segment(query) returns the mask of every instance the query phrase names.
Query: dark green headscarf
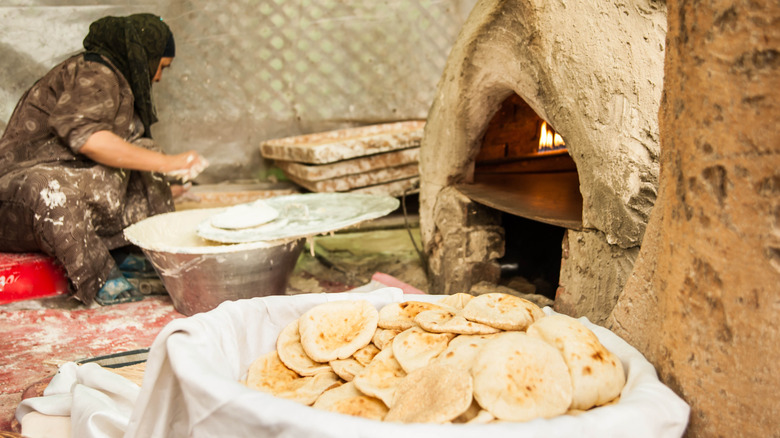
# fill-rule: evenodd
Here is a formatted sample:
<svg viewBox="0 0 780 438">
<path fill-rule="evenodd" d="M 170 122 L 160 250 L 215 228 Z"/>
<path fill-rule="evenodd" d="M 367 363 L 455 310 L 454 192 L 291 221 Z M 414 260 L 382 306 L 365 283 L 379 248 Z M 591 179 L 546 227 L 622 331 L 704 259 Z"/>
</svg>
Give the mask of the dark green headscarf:
<svg viewBox="0 0 780 438">
<path fill-rule="evenodd" d="M 134 98 L 134 107 L 145 128 L 145 136 L 150 137 L 150 126 L 157 121 L 156 112 L 152 102 L 151 83 L 163 54 L 173 38 L 170 28 L 156 15 L 143 13 L 122 17 L 105 17 L 93 22 L 83 43 L 88 55 L 96 53 L 108 58 L 130 84 Z"/>
</svg>

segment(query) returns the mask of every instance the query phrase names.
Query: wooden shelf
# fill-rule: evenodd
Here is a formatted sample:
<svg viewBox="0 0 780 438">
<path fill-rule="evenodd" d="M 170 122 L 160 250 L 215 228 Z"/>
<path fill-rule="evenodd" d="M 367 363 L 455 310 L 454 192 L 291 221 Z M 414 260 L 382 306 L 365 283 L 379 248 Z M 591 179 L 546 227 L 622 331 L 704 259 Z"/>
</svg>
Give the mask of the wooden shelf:
<svg viewBox="0 0 780 438">
<path fill-rule="evenodd" d="M 455 186 L 459 191 L 474 201 L 510 214 L 553 225 L 576 230 L 582 229 L 582 198 L 579 188 L 579 179 L 576 171 L 572 172 L 556 172 L 509 174 L 475 174 L 475 183 Z"/>
<path fill-rule="evenodd" d="M 576 164 L 566 150 L 562 150 L 540 154 L 536 154 L 524 158 L 514 159 L 506 159 L 475 163 L 475 173 L 479 174 L 496 173 L 506 173 L 510 174 L 519 173 L 539 173 L 576 171 Z"/>
</svg>

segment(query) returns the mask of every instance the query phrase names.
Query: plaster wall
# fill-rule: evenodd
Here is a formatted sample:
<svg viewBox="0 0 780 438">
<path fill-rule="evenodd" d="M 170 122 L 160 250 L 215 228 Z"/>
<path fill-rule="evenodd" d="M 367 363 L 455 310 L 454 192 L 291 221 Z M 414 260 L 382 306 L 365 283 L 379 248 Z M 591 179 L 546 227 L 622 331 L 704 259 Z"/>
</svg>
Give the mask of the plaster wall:
<svg viewBox="0 0 780 438">
<path fill-rule="evenodd" d="M 213 164 L 197 181 L 207 183 L 241 179 L 266 179 L 271 166 L 259 153 L 259 142 L 269 139 L 383 122 L 425 118 L 450 47 L 475 0 L 360 2 L 297 0 L 227 0 L 97 1 L 13 0 L 0 3 L 0 126 L 2 132 L 21 94 L 56 63 L 79 50 L 90 23 L 103 16 L 150 12 L 163 16 L 176 36 L 177 58 L 153 92 L 160 120 L 151 130 L 166 152 L 176 153 L 191 149 L 199 150 Z"/>
</svg>

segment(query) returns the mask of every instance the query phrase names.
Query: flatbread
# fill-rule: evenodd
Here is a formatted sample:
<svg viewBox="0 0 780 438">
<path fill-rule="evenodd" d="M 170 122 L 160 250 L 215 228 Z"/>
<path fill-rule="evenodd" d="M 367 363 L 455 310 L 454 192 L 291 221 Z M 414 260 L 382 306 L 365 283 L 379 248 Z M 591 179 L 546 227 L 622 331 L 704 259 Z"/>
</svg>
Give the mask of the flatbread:
<svg viewBox="0 0 780 438">
<path fill-rule="evenodd" d="M 396 330 L 377 328 L 373 337 L 372 338 L 372 343 L 378 347 L 381 350 L 389 346 L 396 335 L 402 331 L 400 330 Z"/>
<path fill-rule="evenodd" d="M 496 417 L 489 412 L 490 411 L 482 410 L 477 413 L 478 414 L 467 422 L 469 424 L 486 424 L 495 421 Z"/>
<path fill-rule="evenodd" d="M 468 320 L 480 323 L 504 330 L 524 330 L 538 319 L 544 317 L 544 313 L 537 305 L 527 300 L 512 295 L 501 293 L 488 293 L 476 297 L 468 302 L 463 310 L 463 316 Z"/>
<path fill-rule="evenodd" d="M 427 332 L 416 326 L 404 331 L 398 334 L 393 341 L 392 347 L 394 356 L 403 369 L 408 373 L 420 368 L 424 367 L 435 357 L 447 348 L 448 343 L 455 335 L 447 333 L 433 333 Z"/>
<path fill-rule="evenodd" d="M 331 367 L 326 363 L 321 363 L 313 361 L 305 352 L 302 346 L 298 326 L 298 321 L 297 319 L 285 327 L 278 336 L 276 345 L 278 354 L 281 361 L 288 367 L 302 376 L 312 376 L 320 372 L 329 371 Z"/>
<path fill-rule="evenodd" d="M 404 301 L 406 302 L 391 303 L 384 306 L 379 312 L 379 316 L 378 327 L 385 329 L 398 330 L 405 330 L 416 325 L 413 318 L 422 311 L 429 310 L 442 307 L 433 303 L 417 301 Z"/>
<path fill-rule="evenodd" d="M 499 335 L 485 344 L 475 361 L 471 371 L 474 378 L 474 396 L 480 405 L 500 420 L 517 421 L 527 421 L 536 418 L 549 418 L 566 413 L 571 404 L 572 398 L 572 386 L 568 369 L 559 351 L 542 340 L 520 332 L 507 332 Z"/>
<path fill-rule="evenodd" d="M 573 387 L 573 396 L 572 409 L 585 410 L 608 403 L 619 396 L 625 384 L 625 373 L 620 359 L 601 344 L 595 334 L 576 319 L 565 315 L 551 315 L 539 320 L 530 326 L 528 330 L 528 335 L 537 337 L 556 347 L 561 353 L 568 367 Z"/>
<path fill-rule="evenodd" d="M 277 350 L 260 356 L 251 364 L 241 384 L 273 395 L 331 411 L 378 420 L 401 422 L 472 423 L 529 421 L 535 418 L 549 418 L 564 414 L 577 415 L 593 407 L 617 403 L 626 380 L 620 359 L 605 348 L 594 334 L 576 319 L 564 315 L 544 316 L 541 310 L 516 297 L 499 293 L 490 293 L 477 297 L 464 299 L 464 310 L 457 309 L 452 302 L 428 308 L 421 302 L 390 308 L 388 321 L 412 321 L 412 326 L 402 331 L 378 327 L 381 312 L 365 300 L 328 302 L 314 307 L 283 328 L 277 339 Z M 467 311 L 476 319 L 482 318 L 492 325 L 464 318 Z M 530 319 L 535 321 L 523 331 L 517 329 Z M 488 330 L 489 334 L 465 334 L 475 330 Z"/>
<path fill-rule="evenodd" d="M 459 292 L 454 294 L 447 296 L 437 301 L 437 304 L 444 306 L 452 307 L 456 309 L 462 310 L 469 301 L 475 297 L 471 294 Z"/>
<path fill-rule="evenodd" d="M 393 404 L 385 417 L 385 421 L 409 423 L 445 423 L 455 419 L 466 411 L 472 403 L 473 385 L 472 379 L 469 373 L 463 370 L 439 364 L 432 364 L 409 373 L 399 384 L 396 393 Z"/>
<path fill-rule="evenodd" d="M 210 218 L 211 225 L 216 228 L 231 230 L 256 227 L 260 225 L 265 224 L 275 219 L 279 216 L 278 210 L 261 200 L 247 204 L 242 204 L 230 207 L 220 213 L 216 214 Z"/>
<path fill-rule="evenodd" d="M 353 358 L 363 366 L 368 365 L 373 359 L 381 350 L 372 343 L 369 343 L 368 345 L 360 349 L 353 354 Z"/>
<path fill-rule="evenodd" d="M 456 418 L 451 421 L 454 423 L 467 423 L 471 421 L 478 416 L 480 412 L 485 412 L 472 396 L 472 401 L 468 409 L 461 414 Z"/>
<path fill-rule="evenodd" d="M 389 407 L 391 407 L 397 384 L 406 376 L 406 373 L 396 359 L 394 355 L 392 346 L 389 346 L 375 356 L 371 363 L 362 370 L 353 380 L 357 389 L 367 395 L 375 397 L 383 401 Z"/>
<path fill-rule="evenodd" d="M 332 372 L 323 372 L 311 377 L 302 377 L 285 366 L 281 361 L 276 351 L 273 351 L 257 358 L 249 367 L 247 376 L 246 385 L 250 388 L 269 393 L 275 396 L 292 400 L 309 406 L 326 390 L 339 383 L 338 377 Z"/>
<path fill-rule="evenodd" d="M 467 371 L 471 370 L 473 364 L 475 359 L 484 345 L 498 335 L 491 334 L 489 335 L 461 335 L 456 337 L 450 341 L 446 349 L 433 360 L 435 362 L 445 364 L 449 366 L 461 368 Z"/>
<path fill-rule="evenodd" d="M 381 421 L 387 413 L 388 409 L 382 401 L 376 398 L 368 396 L 359 391 L 351 381 L 335 388 L 330 389 L 322 394 L 313 405 L 314 408 L 322 409 L 327 411 Z"/>
<path fill-rule="evenodd" d="M 423 329 L 430 332 L 437 333 L 472 334 L 486 334 L 497 333 L 502 330 L 477 322 L 469 321 L 458 311 L 454 309 L 434 309 L 421 312 L 415 317 L 414 321 Z"/>
<path fill-rule="evenodd" d="M 347 382 L 351 382 L 357 374 L 358 374 L 363 370 L 364 366 L 351 357 L 346 359 L 337 359 L 329 362 L 329 365 L 332 369 L 339 377 Z"/>
<path fill-rule="evenodd" d="M 366 300 L 356 300 L 352 301 L 334 301 L 321 304 L 314 307 L 303 314 L 299 319 L 299 330 L 303 349 L 310 358 L 317 362 L 327 362 L 337 359 L 344 359 L 352 356 L 355 352 L 369 343 L 377 327 L 378 313 L 375 307 Z"/>
</svg>

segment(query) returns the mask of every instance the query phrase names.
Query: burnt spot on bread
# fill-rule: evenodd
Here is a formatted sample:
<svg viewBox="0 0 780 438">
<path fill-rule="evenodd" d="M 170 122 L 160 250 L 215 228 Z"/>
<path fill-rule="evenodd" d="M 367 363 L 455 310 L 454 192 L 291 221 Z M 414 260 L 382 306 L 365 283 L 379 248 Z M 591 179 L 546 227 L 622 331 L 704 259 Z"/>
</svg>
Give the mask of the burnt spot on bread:
<svg viewBox="0 0 780 438">
<path fill-rule="evenodd" d="M 592 374 L 592 370 L 590 366 L 585 366 L 582 370 L 582 374 L 585 375 L 590 375 Z"/>
<path fill-rule="evenodd" d="M 602 351 L 600 350 L 596 350 L 591 356 L 591 358 L 597 361 L 602 362 L 606 362 L 606 359 Z"/>
</svg>

